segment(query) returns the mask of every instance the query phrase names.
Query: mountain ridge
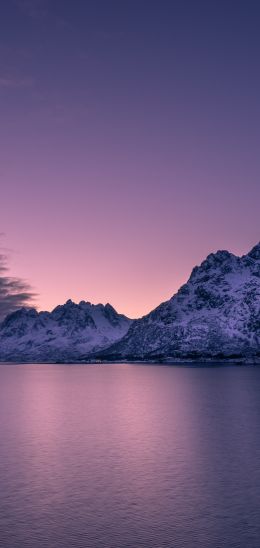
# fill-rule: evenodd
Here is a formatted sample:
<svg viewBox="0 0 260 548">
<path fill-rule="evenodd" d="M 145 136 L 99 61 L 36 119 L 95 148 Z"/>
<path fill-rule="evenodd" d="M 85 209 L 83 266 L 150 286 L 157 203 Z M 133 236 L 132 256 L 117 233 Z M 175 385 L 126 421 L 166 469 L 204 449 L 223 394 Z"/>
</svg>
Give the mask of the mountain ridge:
<svg viewBox="0 0 260 548">
<path fill-rule="evenodd" d="M 38 312 L 33 308 L 23 308 L 7 316 L 0 326 L 0 360 L 21 361 L 57 361 L 120 360 L 187 359 L 228 358 L 232 356 L 247 358 L 260 356 L 260 241 L 247 254 L 240 257 L 225 250 L 219 250 L 215 253 L 210 253 L 200 265 L 193 268 L 189 278 L 170 299 L 162 303 L 149 313 L 136 320 L 132 320 L 117 312 L 109 303 L 93 305 L 89 302 L 81 301 L 78 305 L 69 299 L 64 305 L 59 305 L 50 312 Z"/>
<path fill-rule="evenodd" d="M 239 257 L 225 250 L 220 250 L 215 253 L 210 253 L 200 265 L 194 267 L 188 280 L 169 300 L 162 303 L 148 314 L 133 322 L 123 339 L 119 341 L 110 348 L 106 358 L 110 355 L 117 359 L 125 358 L 139 360 L 158 358 L 219 358 L 238 355 L 257 355 L 260 349 L 260 242 L 247 254 Z"/>
<path fill-rule="evenodd" d="M 122 314 L 118 314 L 109 303 L 105 305 L 100 304 L 94 305 L 89 302 L 81 301 L 78 305 L 69 299 L 65 304 L 56 306 L 51 312 L 43 311 L 38 312 L 35 308 L 22 308 L 8 315 L 0 325 L 0 359 L 15 360 L 31 360 L 40 361 L 78 359 L 82 355 L 108 346 L 113 342 L 124 335 L 132 321 Z"/>
</svg>

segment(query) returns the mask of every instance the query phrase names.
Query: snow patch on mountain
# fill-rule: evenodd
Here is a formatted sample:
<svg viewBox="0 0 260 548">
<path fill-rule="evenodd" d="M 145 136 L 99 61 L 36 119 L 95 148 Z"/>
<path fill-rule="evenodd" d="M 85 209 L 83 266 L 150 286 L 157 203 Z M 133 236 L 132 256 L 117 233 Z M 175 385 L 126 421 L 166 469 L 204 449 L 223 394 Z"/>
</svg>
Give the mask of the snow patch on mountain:
<svg viewBox="0 0 260 548">
<path fill-rule="evenodd" d="M 173 297 L 139 320 L 131 320 L 115 311 L 111 305 L 94 305 L 82 300 L 78 305 L 69 300 L 63 305 L 58 306 L 51 312 L 38 312 L 32 308 L 23 308 L 7 316 L 0 326 L 0 360 L 13 361 L 83 361 L 91 358 L 122 359 L 195 358 L 241 356 L 260 356 L 260 242 L 246 255 L 238 257 L 227 251 L 218 251 L 209 255 L 201 264 L 193 269 L 189 279 Z"/>
<path fill-rule="evenodd" d="M 23 308 L 7 316 L 0 326 L 0 359 L 11 360 L 55 361 L 77 359 L 92 352 L 105 348 L 124 336 L 129 328 L 131 321 L 125 316 L 117 313 L 113 307 L 109 304 L 104 305 L 100 304 L 96 305 L 83 301 L 77 304 L 69 300 L 63 305 L 59 305 L 51 312 L 38 312 L 32 308 Z"/>
<path fill-rule="evenodd" d="M 218 251 L 209 255 L 200 265 L 194 268 L 189 279 L 171 299 L 163 303 L 150 313 L 142 318 L 133 322 L 129 330 L 123 339 L 110 348 L 106 356 L 125 357 L 139 359 L 157 357 L 194 357 L 211 356 L 250 355 L 259 353 L 260 349 L 260 242 L 246 256 L 238 257 L 227 251 Z"/>
</svg>

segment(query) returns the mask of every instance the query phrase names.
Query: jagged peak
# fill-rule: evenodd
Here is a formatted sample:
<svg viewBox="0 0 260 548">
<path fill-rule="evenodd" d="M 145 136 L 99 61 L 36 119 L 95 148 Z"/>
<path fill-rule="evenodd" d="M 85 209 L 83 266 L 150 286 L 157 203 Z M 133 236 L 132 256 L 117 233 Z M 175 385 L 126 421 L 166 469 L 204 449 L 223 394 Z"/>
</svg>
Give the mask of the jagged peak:
<svg viewBox="0 0 260 548">
<path fill-rule="evenodd" d="M 116 312 L 116 311 L 110 303 L 106 303 L 106 305 L 102 304 L 103 303 L 94 304 L 89 301 L 81 300 L 78 304 L 73 301 L 69 298 L 64 304 L 60 305 L 57 306 L 54 310 L 57 308 L 65 308 L 63 307 L 70 308 L 74 307 L 77 308 L 88 308 L 105 309 L 110 310 Z"/>
<path fill-rule="evenodd" d="M 1 326 L 5 326 L 5 325 L 10 323 L 11 322 L 16 322 L 16 320 L 20 321 L 20 320 L 37 317 L 39 313 L 38 312 L 35 308 L 31 307 L 23 307 L 14 311 L 7 315 L 1 323 Z"/>
<path fill-rule="evenodd" d="M 34 316 L 38 315 L 38 314 L 37 310 L 33 307 L 22 307 L 12 312 L 6 317 L 14 316 L 12 317 L 29 316 Z"/>
<path fill-rule="evenodd" d="M 91 316 L 98 311 L 101 315 L 105 315 L 110 320 L 118 318 L 124 319 L 130 322 L 130 318 L 122 314 L 119 314 L 115 308 L 109 303 L 103 304 L 102 303 L 92 304 L 91 302 L 82 300 L 78 303 L 76 303 L 69 298 L 65 303 L 57 306 L 48 314 L 55 318 L 59 316 L 66 317 L 70 318 L 79 316 L 83 313 L 87 314 Z"/>
<path fill-rule="evenodd" d="M 260 260 L 260 242 L 258 242 L 250 251 L 247 255 L 248 256 L 253 259 L 256 260 Z"/>
<path fill-rule="evenodd" d="M 65 304 L 65 306 L 73 306 L 77 303 L 75 303 L 70 299 L 68 299 Z"/>
<path fill-rule="evenodd" d="M 91 302 L 83 300 L 82 299 L 79 303 L 79 306 L 82 307 L 88 307 L 93 306 L 91 303 Z"/>
<path fill-rule="evenodd" d="M 233 256 L 229 251 L 225 250 L 218 250 L 214 253 L 210 253 L 202 263 L 202 265 L 205 263 L 219 263 L 228 260 Z"/>
<path fill-rule="evenodd" d="M 110 303 L 106 303 L 105 308 L 106 310 L 110 310 L 112 312 L 117 313 L 115 309 Z"/>
<path fill-rule="evenodd" d="M 218 250 L 218 251 L 214 253 L 210 253 L 202 262 L 199 266 L 195 266 L 192 271 L 189 280 L 193 279 L 196 276 L 204 271 L 208 271 L 212 268 L 222 267 L 220 266 L 225 265 L 228 263 L 232 260 L 236 260 L 238 258 L 227 250 Z"/>
</svg>

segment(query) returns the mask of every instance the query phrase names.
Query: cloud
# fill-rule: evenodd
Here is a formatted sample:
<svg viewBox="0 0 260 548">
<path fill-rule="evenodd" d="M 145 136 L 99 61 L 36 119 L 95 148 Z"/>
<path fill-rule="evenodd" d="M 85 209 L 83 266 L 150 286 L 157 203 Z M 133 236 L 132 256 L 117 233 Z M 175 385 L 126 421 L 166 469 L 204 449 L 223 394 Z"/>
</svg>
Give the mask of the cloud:
<svg viewBox="0 0 260 548">
<path fill-rule="evenodd" d="M 27 306 L 25 307 L 32 306 L 32 302 L 35 295 L 32 290 L 29 284 L 23 280 L 18 278 L 8 276 L 7 273 L 8 269 L 7 264 L 7 258 L 5 254 L 0 254 L 0 322 L 9 314 L 22 307 Z"/>
</svg>

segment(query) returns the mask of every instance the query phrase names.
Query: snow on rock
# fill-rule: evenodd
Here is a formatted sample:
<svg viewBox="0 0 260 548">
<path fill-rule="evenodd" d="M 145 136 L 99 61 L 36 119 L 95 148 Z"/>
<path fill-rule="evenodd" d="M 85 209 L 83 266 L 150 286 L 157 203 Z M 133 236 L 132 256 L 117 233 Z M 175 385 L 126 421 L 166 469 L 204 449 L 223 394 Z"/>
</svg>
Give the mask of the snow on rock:
<svg viewBox="0 0 260 548">
<path fill-rule="evenodd" d="M 0 326 L 0 359 L 15 361 L 63 361 L 80 359 L 91 352 L 105 348 L 124 336 L 129 328 L 131 321 L 123 315 L 117 313 L 111 305 L 93 305 L 89 302 L 81 301 L 78 305 L 69 300 L 63 305 L 58 306 L 51 312 L 38 312 L 32 308 L 23 308 L 7 316 Z"/>
<path fill-rule="evenodd" d="M 108 359 L 139 359 L 194 358 L 242 356 L 246 358 L 252 356 L 260 357 L 260 242 L 246 255 L 238 257 L 226 251 L 218 251 L 209 255 L 201 264 L 193 269 L 189 279 L 170 300 L 163 303 L 143 318 L 133 321 L 117 313 L 111 305 L 94 305 L 82 300 L 78 305 L 69 300 L 64 305 L 58 306 L 51 312 L 39 312 L 30 308 L 23 308 L 7 316 L 0 326 L 0 360 L 13 361 L 66 361 L 83 360 L 98 356 Z"/>
<path fill-rule="evenodd" d="M 246 256 L 238 257 L 226 251 L 218 251 L 209 255 L 200 266 L 194 268 L 189 279 L 169 301 L 163 303 L 150 313 L 142 318 L 133 322 L 129 330 L 122 340 L 112 346 L 105 355 L 119 358 L 150 359 L 154 357 L 178 357 L 182 358 L 221 357 L 240 355 L 245 356 L 260 355 L 260 242 Z"/>
</svg>

